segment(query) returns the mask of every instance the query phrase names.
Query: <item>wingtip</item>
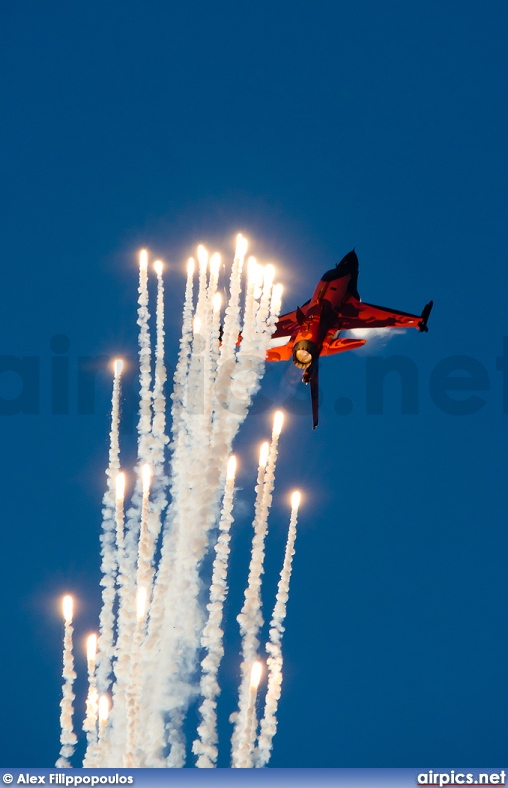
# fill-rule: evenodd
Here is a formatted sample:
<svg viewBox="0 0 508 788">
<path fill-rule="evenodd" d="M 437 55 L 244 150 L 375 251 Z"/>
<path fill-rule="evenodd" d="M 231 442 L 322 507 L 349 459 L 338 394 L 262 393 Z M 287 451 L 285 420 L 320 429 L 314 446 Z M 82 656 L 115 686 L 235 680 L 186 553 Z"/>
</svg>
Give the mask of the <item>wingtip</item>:
<svg viewBox="0 0 508 788">
<path fill-rule="evenodd" d="M 428 319 L 432 310 L 433 304 L 433 299 L 427 303 L 422 311 L 421 319 L 418 325 L 420 332 L 428 332 L 428 327 L 427 325 Z"/>
</svg>

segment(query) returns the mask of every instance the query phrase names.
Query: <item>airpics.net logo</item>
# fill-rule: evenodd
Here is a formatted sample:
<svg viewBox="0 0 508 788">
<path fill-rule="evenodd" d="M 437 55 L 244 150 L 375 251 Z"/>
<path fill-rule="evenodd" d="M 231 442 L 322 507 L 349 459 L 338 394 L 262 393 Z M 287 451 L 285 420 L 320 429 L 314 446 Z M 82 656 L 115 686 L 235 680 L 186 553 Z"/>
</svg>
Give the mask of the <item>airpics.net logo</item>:
<svg viewBox="0 0 508 788">
<path fill-rule="evenodd" d="M 324 386 L 320 386 L 320 402 L 327 407 L 332 399 L 334 412 L 342 417 L 363 411 L 367 416 L 381 416 L 387 411 L 404 415 L 419 415 L 422 400 L 428 396 L 434 407 L 444 414 L 463 417 L 476 414 L 487 405 L 489 393 L 495 388 L 501 389 L 501 414 L 508 415 L 508 337 L 504 337 L 501 354 L 482 361 L 470 355 L 451 355 L 437 360 L 425 376 L 414 360 L 406 355 L 361 356 L 357 373 L 363 382 L 364 393 L 355 401 Z M 58 416 L 91 416 L 103 411 L 103 403 L 110 390 L 114 358 L 107 355 L 90 356 L 72 354 L 72 342 L 66 334 L 57 334 L 50 339 L 48 355 L 0 355 L 0 416 L 38 415 L 43 414 Z M 295 416 L 309 417 L 310 399 L 308 388 L 301 383 L 293 365 L 288 361 L 276 395 L 270 396 L 271 368 L 268 362 L 266 379 L 251 408 L 252 414 L 262 414 L 276 406 Z M 135 356 L 124 356 L 125 365 L 122 377 L 122 432 L 133 432 L 136 419 L 138 392 L 137 388 L 138 360 Z M 236 400 L 231 391 L 226 391 L 231 370 L 225 363 L 216 381 L 214 395 L 218 406 L 234 413 L 244 407 L 244 403 Z M 166 360 L 167 374 L 166 395 L 171 396 L 173 369 L 169 356 Z M 204 404 L 195 402 L 192 416 L 204 413 Z M 260 364 L 258 357 L 252 359 L 253 364 Z"/>
<path fill-rule="evenodd" d="M 451 770 L 446 772 L 438 772 L 430 771 L 417 774 L 417 785 L 424 786 L 451 786 L 464 786 L 471 785 L 494 786 L 504 786 L 506 783 L 506 771 L 504 770 L 493 772 L 463 772 Z"/>
</svg>

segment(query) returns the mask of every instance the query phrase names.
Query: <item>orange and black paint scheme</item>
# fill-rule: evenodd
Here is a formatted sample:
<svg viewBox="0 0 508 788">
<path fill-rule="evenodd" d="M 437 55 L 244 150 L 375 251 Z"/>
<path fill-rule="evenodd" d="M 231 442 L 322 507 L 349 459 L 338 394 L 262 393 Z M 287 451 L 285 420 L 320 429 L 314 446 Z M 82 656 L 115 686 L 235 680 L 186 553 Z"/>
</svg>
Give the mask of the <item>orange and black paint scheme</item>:
<svg viewBox="0 0 508 788">
<path fill-rule="evenodd" d="M 310 384 L 312 406 L 313 430 L 317 426 L 319 401 L 318 390 L 319 358 L 355 349 L 365 344 L 367 339 L 341 338 L 340 331 L 361 328 L 416 328 L 421 332 L 428 332 L 427 321 L 433 305 L 432 300 L 427 304 L 420 315 L 397 311 L 362 302 L 357 289 L 359 264 L 356 252 L 352 249 L 335 267 L 324 274 L 316 287 L 311 299 L 295 310 L 280 317 L 266 355 L 267 361 L 283 361 L 292 359 L 295 366 L 303 370 L 303 382 Z"/>
</svg>

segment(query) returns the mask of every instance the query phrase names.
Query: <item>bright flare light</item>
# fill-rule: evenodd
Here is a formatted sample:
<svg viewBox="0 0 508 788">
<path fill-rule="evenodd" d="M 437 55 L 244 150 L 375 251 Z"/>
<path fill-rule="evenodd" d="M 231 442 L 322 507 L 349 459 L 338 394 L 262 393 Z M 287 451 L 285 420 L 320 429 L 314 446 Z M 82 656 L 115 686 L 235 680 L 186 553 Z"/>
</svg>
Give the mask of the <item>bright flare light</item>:
<svg viewBox="0 0 508 788">
<path fill-rule="evenodd" d="M 140 253 L 140 267 L 143 271 L 147 269 L 148 261 L 148 257 L 147 252 L 144 248 Z"/>
<path fill-rule="evenodd" d="M 236 471 L 236 459 L 235 455 L 231 455 L 228 461 L 227 468 L 227 477 L 226 477 L 228 481 L 234 480 Z"/>
<path fill-rule="evenodd" d="M 143 494 L 145 495 L 149 492 L 152 474 L 151 466 L 146 462 L 142 467 Z"/>
<path fill-rule="evenodd" d="M 273 429 L 273 435 L 278 437 L 281 433 L 284 420 L 284 415 L 282 411 L 277 411 L 274 416 Z"/>
<path fill-rule="evenodd" d="M 293 510 L 298 509 L 301 501 L 301 494 L 299 491 L 295 491 L 292 493 L 291 500 L 291 506 Z"/>
<path fill-rule="evenodd" d="M 192 257 L 188 259 L 187 268 L 187 272 L 188 276 L 193 276 L 195 268 L 195 262 L 193 258 Z"/>
<path fill-rule="evenodd" d="M 116 500 L 120 501 L 124 499 L 125 495 L 126 478 L 124 472 L 120 472 L 116 478 Z"/>
<path fill-rule="evenodd" d="M 69 595 L 64 595 L 62 602 L 62 607 L 64 619 L 66 623 L 71 623 L 73 618 L 73 597 Z"/>
<path fill-rule="evenodd" d="M 273 298 L 277 300 L 279 303 L 282 299 L 283 289 L 283 285 L 279 283 L 274 286 L 273 291 Z"/>
<path fill-rule="evenodd" d="M 253 663 L 251 671 L 250 684 L 251 689 L 257 689 L 259 685 L 261 679 L 263 666 L 261 662 L 257 661 Z"/>
<path fill-rule="evenodd" d="M 203 245 L 199 245 L 197 251 L 198 255 L 198 259 L 200 266 L 206 266 L 208 262 L 208 252 L 204 246 Z"/>
<path fill-rule="evenodd" d="M 269 442 L 263 442 L 260 448 L 259 461 L 259 467 L 266 467 L 269 451 Z"/>
<path fill-rule="evenodd" d="M 193 330 L 194 334 L 199 334 L 201 329 L 201 321 L 199 317 L 195 317 L 193 323 Z"/>
<path fill-rule="evenodd" d="M 123 368 L 124 364 L 122 359 L 116 359 L 114 363 L 114 374 L 117 376 L 121 375 Z"/>
<path fill-rule="evenodd" d="M 147 596 L 147 591 L 145 587 L 142 586 L 138 588 L 136 599 L 136 603 L 137 619 L 140 620 L 144 618 L 146 608 Z"/>
<path fill-rule="evenodd" d="M 254 277 L 254 283 L 256 288 L 262 288 L 264 279 L 265 270 L 263 265 L 256 263 L 256 267 Z"/>
<path fill-rule="evenodd" d="M 96 656 L 97 650 L 97 634 L 91 634 L 87 639 L 87 661 L 90 663 L 95 663 Z"/>
<path fill-rule="evenodd" d="M 248 247 L 248 240 L 238 233 L 236 241 L 236 256 L 240 257 L 244 256 L 246 252 Z"/>
<path fill-rule="evenodd" d="M 218 292 L 214 294 L 213 301 L 213 311 L 216 313 L 220 311 L 222 303 L 222 298 L 221 293 Z"/>
<path fill-rule="evenodd" d="M 158 276 L 161 276 L 163 271 L 163 265 L 162 261 L 158 260 L 154 262 L 154 268 Z"/>
<path fill-rule="evenodd" d="M 210 271 L 213 277 L 217 278 L 219 274 L 220 267 L 221 261 L 221 257 L 219 253 L 212 254 L 210 261 Z"/>
<path fill-rule="evenodd" d="M 99 697 L 98 707 L 99 721 L 99 725 L 103 726 L 107 724 L 109 713 L 109 700 L 107 695 L 103 695 Z"/>
<path fill-rule="evenodd" d="M 275 274 L 275 267 L 271 264 L 265 265 L 264 274 L 264 282 L 265 286 L 272 285 Z"/>
</svg>

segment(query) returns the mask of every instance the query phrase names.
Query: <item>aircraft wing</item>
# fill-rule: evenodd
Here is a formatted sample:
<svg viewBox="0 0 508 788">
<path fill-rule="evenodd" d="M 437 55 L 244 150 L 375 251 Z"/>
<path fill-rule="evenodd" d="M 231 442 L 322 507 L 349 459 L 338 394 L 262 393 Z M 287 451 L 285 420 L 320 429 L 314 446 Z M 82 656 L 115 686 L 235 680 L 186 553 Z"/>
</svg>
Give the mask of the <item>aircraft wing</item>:
<svg viewBox="0 0 508 788">
<path fill-rule="evenodd" d="M 400 328 L 417 328 L 421 331 L 427 331 L 427 322 L 433 303 L 432 301 L 427 304 L 421 315 L 412 314 L 362 302 L 354 298 L 351 298 L 343 304 L 337 316 L 341 330 L 346 330 L 360 328 L 377 328 L 381 327 Z"/>
</svg>

